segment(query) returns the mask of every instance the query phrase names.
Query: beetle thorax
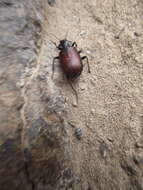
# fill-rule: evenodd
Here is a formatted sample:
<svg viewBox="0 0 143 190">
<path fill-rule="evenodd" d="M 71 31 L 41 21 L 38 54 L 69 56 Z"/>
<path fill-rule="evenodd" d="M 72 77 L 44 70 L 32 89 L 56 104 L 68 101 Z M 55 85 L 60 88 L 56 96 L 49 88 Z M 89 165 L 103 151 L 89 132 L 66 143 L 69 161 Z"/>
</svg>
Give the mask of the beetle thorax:
<svg viewBox="0 0 143 190">
<path fill-rule="evenodd" d="M 65 39 L 63 40 L 61 40 L 59 45 L 58 48 L 60 50 L 66 50 L 67 48 L 72 46 L 72 42 Z"/>
</svg>

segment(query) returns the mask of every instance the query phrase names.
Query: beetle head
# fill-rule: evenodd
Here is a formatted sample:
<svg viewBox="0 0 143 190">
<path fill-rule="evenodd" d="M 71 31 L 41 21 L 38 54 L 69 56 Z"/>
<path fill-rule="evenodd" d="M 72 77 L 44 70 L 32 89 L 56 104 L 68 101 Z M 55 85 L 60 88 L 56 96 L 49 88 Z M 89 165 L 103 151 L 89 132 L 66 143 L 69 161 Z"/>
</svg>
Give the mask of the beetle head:
<svg viewBox="0 0 143 190">
<path fill-rule="evenodd" d="M 72 46 L 72 42 L 65 39 L 63 40 L 61 40 L 59 45 L 58 46 L 59 51 L 60 50 L 64 50 L 67 49 L 67 48 Z"/>
</svg>

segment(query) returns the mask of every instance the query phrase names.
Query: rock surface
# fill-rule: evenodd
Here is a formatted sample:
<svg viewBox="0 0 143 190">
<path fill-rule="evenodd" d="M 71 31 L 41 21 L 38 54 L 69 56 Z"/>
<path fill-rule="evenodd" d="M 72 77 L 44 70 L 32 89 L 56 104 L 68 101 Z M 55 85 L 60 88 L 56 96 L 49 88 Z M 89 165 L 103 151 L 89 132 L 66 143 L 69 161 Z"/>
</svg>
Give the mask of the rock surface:
<svg viewBox="0 0 143 190">
<path fill-rule="evenodd" d="M 1 0 L 0 3 L 0 189 L 5 190 L 104 190 L 143 190 L 143 83 L 143 1 L 131 0 L 125 0 L 117 1 L 111 0 L 107 1 L 101 0 L 75 0 L 71 1 L 63 0 L 52 1 L 42 0 Z M 83 54 L 88 56 L 91 69 L 91 74 L 87 74 L 87 68 L 85 65 L 82 75 L 74 84 L 79 96 L 79 103 L 75 106 L 75 97 L 72 90 L 63 76 L 57 62 L 53 81 L 51 78 L 52 72 L 52 61 L 54 56 L 57 56 L 58 52 L 52 42 L 58 43 L 57 38 L 62 39 L 66 37 L 72 41 L 76 41 L 79 48 L 83 50 Z"/>
</svg>

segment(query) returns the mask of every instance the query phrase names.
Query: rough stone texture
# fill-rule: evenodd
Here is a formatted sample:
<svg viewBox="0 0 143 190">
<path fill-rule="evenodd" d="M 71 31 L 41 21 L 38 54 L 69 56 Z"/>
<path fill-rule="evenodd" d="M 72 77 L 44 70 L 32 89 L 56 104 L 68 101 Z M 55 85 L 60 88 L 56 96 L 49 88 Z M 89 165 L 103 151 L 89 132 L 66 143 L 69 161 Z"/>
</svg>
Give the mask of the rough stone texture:
<svg viewBox="0 0 143 190">
<path fill-rule="evenodd" d="M 143 1 L 131 0 L 91 0 L 87 1 L 83 0 L 59 0 L 55 1 L 39 0 L 0 0 L 0 189 L 5 190 L 107 190 L 143 190 L 143 83 Z M 79 96 L 79 102 L 76 106 L 76 99 L 72 90 L 63 76 L 57 61 L 54 80 L 51 80 L 53 56 L 57 56 L 58 52 L 52 42 L 58 42 L 55 36 L 60 39 L 67 37 L 69 40 L 77 42 L 78 46 L 89 59 L 91 70 L 91 74 L 87 74 L 87 68 L 85 65 L 82 75 L 74 84 Z"/>
</svg>

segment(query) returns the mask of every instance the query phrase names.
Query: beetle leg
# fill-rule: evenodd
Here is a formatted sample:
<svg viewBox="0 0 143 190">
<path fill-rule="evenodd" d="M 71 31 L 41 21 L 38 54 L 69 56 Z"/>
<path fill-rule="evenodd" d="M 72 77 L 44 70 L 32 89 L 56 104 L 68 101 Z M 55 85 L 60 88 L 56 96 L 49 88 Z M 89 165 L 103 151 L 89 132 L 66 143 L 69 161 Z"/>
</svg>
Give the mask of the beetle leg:
<svg viewBox="0 0 143 190">
<path fill-rule="evenodd" d="M 56 43 L 51 40 L 50 40 L 56 47 L 58 50 L 58 47 Z"/>
<path fill-rule="evenodd" d="M 88 57 L 86 56 L 84 56 L 80 59 L 84 60 L 85 58 L 87 61 L 88 69 L 88 73 L 91 73 L 89 64 Z"/>
<path fill-rule="evenodd" d="M 77 47 L 77 43 L 75 42 L 73 42 L 72 45 L 73 46 Z"/>
<path fill-rule="evenodd" d="M 72 82 L 69 80 L 68 81 L 68 82 L 70 85 L 76 96 L 76 101 L 78 105 L 78 96 L 77 92 L 73 86 Z"/>
<path fill-rule="evenodd" d="M 79 50 L 78 53 L 80 54 L 82 51 L 83 50 Z"/>
<path fill-rule="evenodd" d="M 55 57 L 53 58 L 52 69 L 52 80 L 54 75 L 55 66 L 54 63 L 55 65 L 55 60 L 60 58 L 59 57 L 58 55 L 57 57 Z"/>
</svg>

